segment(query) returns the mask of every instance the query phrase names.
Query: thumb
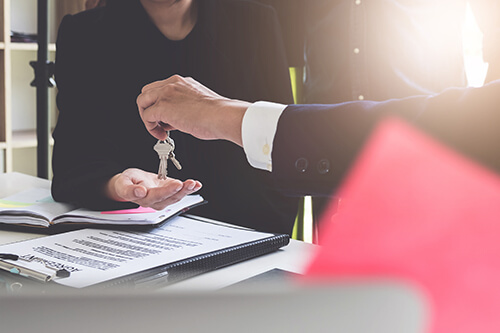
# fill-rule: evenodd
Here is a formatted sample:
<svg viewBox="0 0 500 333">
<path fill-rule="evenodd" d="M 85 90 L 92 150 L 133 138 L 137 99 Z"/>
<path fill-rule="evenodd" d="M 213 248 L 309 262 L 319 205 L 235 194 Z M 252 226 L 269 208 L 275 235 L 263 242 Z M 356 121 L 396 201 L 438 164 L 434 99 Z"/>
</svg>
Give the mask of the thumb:
<svg viewBox="0 0 500 333">
<path fill-rule="evenodd" d="M 135 185 L 133 189 L 134 196 L 135 194 L 136 199 L 140 199 L 144 198 L 147 194 L 147 189 L 143 186 L 139 185 Z"/>
<path fill-rule="evenodd" d="M 129 185 L 131 186 L 127 186 L 123 194 L 123 198 L 127 201 L 136 201 L 146 197 L 147 193 L 147 189 L 144 186 L 140 185 Z"/>
</svg>

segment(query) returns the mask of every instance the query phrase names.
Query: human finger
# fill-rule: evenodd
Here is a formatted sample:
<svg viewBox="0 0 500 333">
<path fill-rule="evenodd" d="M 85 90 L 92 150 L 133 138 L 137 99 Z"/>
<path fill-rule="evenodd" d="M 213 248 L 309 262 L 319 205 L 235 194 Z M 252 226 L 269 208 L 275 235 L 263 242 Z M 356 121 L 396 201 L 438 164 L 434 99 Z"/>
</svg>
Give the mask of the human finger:
<svg viewBox="0 0 500 333">
<path fill-rule="evenodd" d="M 167 84 L 183 81 L 187 80 L 186 79 L 179 75 L 175 74 L 167 78 L 167 79 L 155 81 L 146 85 L 142 88 L 141 92 L 145 92 L 149 90 L 161 87 Z"/>
<path fill-rule="evenodd" d="M 187 195 L 194 193 L 200 189 L 203 185 L 198 181 L 192 180 L 188 180 L 183 183 L 182 189 L 175 193 L 171 195 L 161 187 L 155 189 L 155 193 L 151 193 L 150 199 L 154 201 L 157 200 L 156 202 L 152 203 L 148 203 L 149 207 L 153 208 L 157 210 L 161 210 L 168 206 L 173 204 L 181 200 Z"/>
<path fill-rule="evenodd" d="M 121 185 L 119 190 L 117 190 L 117 192 L 121 198 L 125 201 L 136 202 L 146 197 L 148 191 L 147 188 L 139 184 L 131 184 L 127 185 Z"/>
<path fill-rule="evenodd" d="M 184 185 L 181 181 L 174 179 L 168 178 L 167 181 L 162 181 L 161 185 L 148 188 L 147 195 L 143 198 L 139 200 L 134 201 L 144 207 L 151 207 L 158 210 L 157 203 L 162 202 L 173 196 L 177 193 L 182 190 Z"/>
<path fill-rule="evenodd" d="M 147 187 L 141 179 L 140 179 L 142 174 L 138 170 L 132 169 L 127 169 L 122 173 L 115 175 L 110 181 L 109 187 L 107 190 L 110 197 L 116 200 L 121 201 L 135 201 L 140 199 L 146 196 L 147 192 Z"/>
<path fill-rule="evenodd" d="M 159 94 L 157 90 L 157 88 L 153 89 L 149 89 L 144 91 L 140 94 L 138 96 L 136 99 L 136 103 L 138 107 L 140 113 L 142 116 L 142 112 L 146 109 L 157 103 L 158 100 L 160 95 Z"/>
<path fill-rule="evenodd" d="M 163 113 L 167 110 L 163 104 L 160 108 L 159 100 L 162 93 L 159 89 L 152 89 L 143 93 L 137 97 L 137 104 L 140 116 L 148 132 L 156 138 L 162 140 L 166 139 L 166 131 L 173 130 L 175 129 L 161 119 L 165 117 Z"/>
<path fill-rule="evenodd" d="M 146 129 L 151 135 L 160 140 L 165 140 L 167 137 L 166 131 L 176 130 L 175 128 L 169 124 L 157 119 L 162 119 L 155 114 L 166 111 L 164 106 L 162 111 L 159 105 L 155 104 L 139 113 Z"/>
</svg>

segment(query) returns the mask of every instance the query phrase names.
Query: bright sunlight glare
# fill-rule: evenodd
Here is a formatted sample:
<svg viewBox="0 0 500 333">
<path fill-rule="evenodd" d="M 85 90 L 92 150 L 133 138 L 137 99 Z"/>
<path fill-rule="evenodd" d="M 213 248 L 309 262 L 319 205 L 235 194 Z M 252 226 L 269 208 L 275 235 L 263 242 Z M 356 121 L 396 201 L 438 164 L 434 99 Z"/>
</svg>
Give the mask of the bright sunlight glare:
<svg viewBox="0 0 500 333">
<path fill-rule="evenodd" d="M 483 61 L 482 54 L 482 47 L 483 35 L 479 28 L 469 5 L 467 5 L 466 18 L 463 30 L 463 44 L 465 68 L 469 86 L 478 87 L 483 85 L 488 67 L 488 64 Z"/>
</svg>

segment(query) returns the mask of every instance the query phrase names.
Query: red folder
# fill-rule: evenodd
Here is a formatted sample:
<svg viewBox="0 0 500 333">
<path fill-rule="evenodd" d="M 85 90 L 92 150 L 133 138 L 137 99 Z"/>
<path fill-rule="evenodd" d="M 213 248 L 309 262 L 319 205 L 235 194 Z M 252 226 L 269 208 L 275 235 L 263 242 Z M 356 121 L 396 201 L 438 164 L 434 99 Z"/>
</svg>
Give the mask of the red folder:
<svg viewBox="0 0 500 333">
<path fill-rule="evenodd" d="M 306 276 L 312 279 L 330 280 L 351 278 L 384 279 L 388 278 L 409 282 L 422 288 L 430 299 L 432 321 L 429 328 L 430 332 L 450 333 L 469 332 L 500 332 L 500 176 L 463 157 L 399 120 L 391 119 L 382 123 L 372 136 L 340 190 L 340 206 L 332 205 L 331 210 L 324 215 L 320 227 L 320 249 L 308 268 Z"/>
</svg>

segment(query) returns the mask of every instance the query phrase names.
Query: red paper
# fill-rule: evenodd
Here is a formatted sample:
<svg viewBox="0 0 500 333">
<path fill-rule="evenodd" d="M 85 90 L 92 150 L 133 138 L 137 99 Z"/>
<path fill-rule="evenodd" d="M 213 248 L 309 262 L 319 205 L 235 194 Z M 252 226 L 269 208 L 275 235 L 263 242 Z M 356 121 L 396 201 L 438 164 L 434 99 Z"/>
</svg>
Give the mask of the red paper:
<svg viewBox="0 0 500 333">
<path fill-rule="evenodd" d="M 430 297 L 432 309 L 430 331 L 444 333 L 475 332 L 479 333 L 500 332 L 500 179 L 497 175 L 466 159 L 398 120 L 391 119 L 383 123 L 374 134 L 361 155 L 339 193 L 341 200 L 338 211 L 334 205 L 331 213 L 326 213 L 320 225 L 320 240 L 322 247 L 308 269 L 306 276 L 313 278 L 394 278 L 408 281 L 424 288 Z"/>
</svg>

